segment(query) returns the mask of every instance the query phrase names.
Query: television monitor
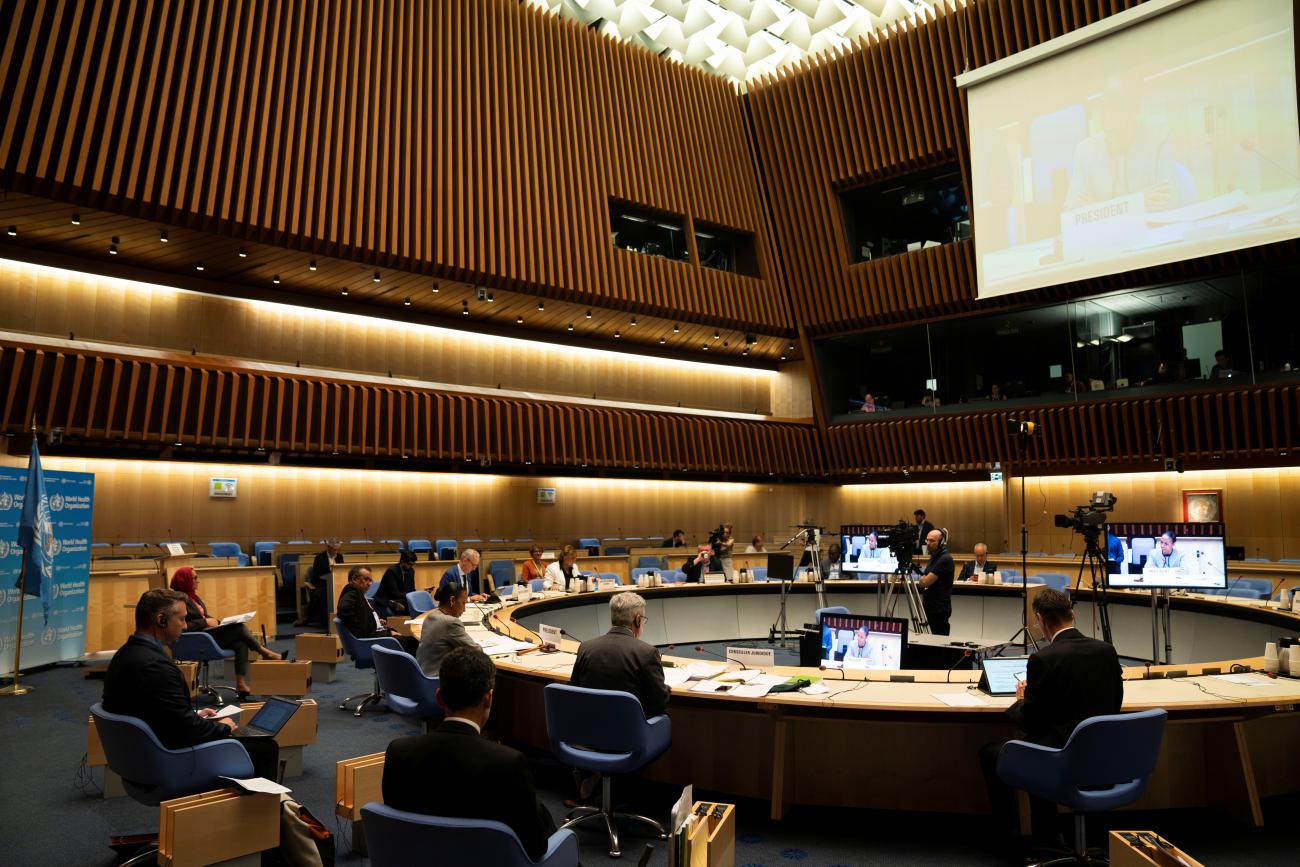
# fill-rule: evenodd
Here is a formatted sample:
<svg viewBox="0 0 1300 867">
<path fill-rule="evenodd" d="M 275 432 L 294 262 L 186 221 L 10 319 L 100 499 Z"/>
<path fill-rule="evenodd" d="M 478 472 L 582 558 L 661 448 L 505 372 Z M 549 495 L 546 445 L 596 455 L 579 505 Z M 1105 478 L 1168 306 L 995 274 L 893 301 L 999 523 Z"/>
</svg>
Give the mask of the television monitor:
<svg viewBox="0 0 1300 867">
<path fill-rule="evenodd" d="M 898 567 L 896 559 L 883 540 L 878 539 L 874 531 L 863 534 L 841 534 L 841 559 L 840 568 L 842 573 L 859 573 L 886 574 L 895 572 Z"/>
<path fill-rule="evenodd" d="M 1161 529 L 1160 525 L 1146 524 L 1147 530 L 1132 533 L 1114 532 L 1108 562 L 1109 582 L 1111 587 L 1142 589 L 1153 588 L 1221 589 L 1226 588 L 1226 560 L 1223 536 L 1180 536 L 1175 528 Z"/>
<path fill-rule="evenodd" d="M 886 670 L 899 670 L 902 664 L 903 652 L 907 644 L 907 620 L 892 617 L 833 614 L 824 616 L 820 625 L 822 646 L 820 664 L 827 668 Z"/>
</svg>

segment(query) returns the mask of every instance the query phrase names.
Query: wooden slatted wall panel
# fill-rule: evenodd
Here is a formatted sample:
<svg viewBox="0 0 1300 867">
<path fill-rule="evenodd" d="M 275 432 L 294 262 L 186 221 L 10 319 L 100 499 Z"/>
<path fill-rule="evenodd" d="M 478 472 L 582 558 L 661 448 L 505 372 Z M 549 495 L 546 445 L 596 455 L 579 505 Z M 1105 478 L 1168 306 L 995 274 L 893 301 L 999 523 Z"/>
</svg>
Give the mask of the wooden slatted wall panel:
<svg viewBox="0 0 1300 867">
<path fill-rule="evenodd" d="M 969 0 L 966 6 L 950 9 L 923 24 L 862 42 L 855 50 L 774 80 L 761 81 L 747 96 L 753 112 L 756 146 L 767 171 L 768 193 L 791 296 L 801 326 L 812 334 L 844 333 L 868 327 L 1009 305 L 1006 297 L 977 305 L 974 242 L 966 241 L 851 265 L 838 191 L 956 160 L 970 202 L 970 170 L 965 100 L 953 82 L 957 74 L 992 62 L 1136 5 L 1140 0 Z M 1190 279 L 1300 253 L 1300 244 L 1286 243 L 1047 288 L 1014 296 L 1015 304 L 1075 297 L 1133 286 Z"/>
<path fill-rule="evenodd" d="M 103 0 L 74 3 L 15 0 L 2 11 L 10 28 L 0 47 L 0 159 L 6 187 L 64 201 L 311 252 L 673 318 L 782 333 L 794 327 L 773 258 L 740 99 L 729 83 L 512 0 L 288 0 L 284 2 L 169 0 L 124 4 Z M 615 249 L 610 241 L 610 196 L 755 233 L 763 280 Z"/>
<path fill-rule="evenodd" d="M 1008 431 L 1011 418 L 1037 421 L 1038 432 L 1028 439 L 1023 470 L 1030 474 L 1055 474 L 1118 469 L 1160 469 L 1165 457 L 1196 461 L 1203 467 L 1224 460 L 1227 467 L 1260 460 L 1283 463 L 1300 448 L 1300 385 L 1245 387 L 1229 391 L 1085 402 L 1013 412 L 944 413 L 926 417 L 832 425 L 826 430 L 827 464 L 832 475 L 896 475 L 905 468 L 912 472 L 975 471 L 989 468 L 995 460 L 1021 473 L 1016 437 Z"/>
<path fill-rule="evenodd" d="M 0 406 L 0 434 L 27 431 L 34 417 L 42 430 L 62 426 L 69 437 L 80 441 L 273 450 L 440 461 L 489 460 L 503 464 L 651 470 L 698 473 L 821 477 L 823 471 L 814 428 L 808 425 L 714 418 L 474 396 L 277 375 L 181 361 L 138 360 L 125 355 L 67 352 L 9 343 L 0 344 L 0 379 L 6 395 Z"/>
</svg>

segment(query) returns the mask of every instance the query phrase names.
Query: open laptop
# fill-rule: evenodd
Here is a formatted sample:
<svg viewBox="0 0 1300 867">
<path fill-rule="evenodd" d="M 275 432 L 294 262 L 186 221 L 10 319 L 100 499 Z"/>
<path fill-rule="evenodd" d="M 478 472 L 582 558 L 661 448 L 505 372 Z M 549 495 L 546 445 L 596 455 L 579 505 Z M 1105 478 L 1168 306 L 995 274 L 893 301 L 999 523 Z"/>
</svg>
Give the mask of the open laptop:
<svg viewBox="0 0 1300 867">
<path fill-rule="evenodd" d="M 1016 694 L 1018 682 L 1024 680 L 1026 676 L 1028 657 L 994 657 L 986 658 L 981 661 L 982 673 L 978 688 L 992 696 L 1012 696 Z"/>
<path fill-rule="evenodd" d="M 240 737 L 274 737 L 300 707 L 299 702 L 277 697 L 268 697 L 247 725 L 238 727 L 233 734 Z"/>
</svg>

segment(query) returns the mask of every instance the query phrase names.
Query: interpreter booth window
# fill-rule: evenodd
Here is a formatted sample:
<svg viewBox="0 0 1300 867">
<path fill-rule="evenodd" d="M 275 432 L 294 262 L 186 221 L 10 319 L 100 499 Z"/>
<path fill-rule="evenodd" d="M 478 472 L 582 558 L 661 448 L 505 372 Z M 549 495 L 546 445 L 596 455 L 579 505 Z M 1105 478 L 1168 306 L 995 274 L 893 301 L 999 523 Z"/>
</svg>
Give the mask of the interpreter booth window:
<svg viewBox="0 0 1300 867">
<path fill-rule="evenodd" d="M 743 232 L 697 220 L 694 223 L 695 242 L 700 265 L 707 267 L 752 277 L 760 277 L 753 233 Z"/>
<path fill-rule="evenodd" d="M 1295 323 L 1300 320 L 1300 266 L 1289 265 L 1118 292 L 1049 305 L 961 317 L 828 339 L 817 343 L 824 392 L 833 416 L 840 421 L 1022 405 L 1044 405 L 1068 401 L 1203 390 L 1300 379 L 1300 344 Z"/>
<path fill-rule="evenodd" d="M 652 209 L 612 198 L 610 202 L 611 226 L 611 242 L 617 248 L 684 262 L 690 262 L 690 254 L 686 234 L 686 221 L 682 216 Z"/>
<path fill-rule="evenodd" d="M 956 162 L 923 171 L 839 192 L 851 263 L 864 262 L 971 238 L 970 214 Z"/>
</svg>

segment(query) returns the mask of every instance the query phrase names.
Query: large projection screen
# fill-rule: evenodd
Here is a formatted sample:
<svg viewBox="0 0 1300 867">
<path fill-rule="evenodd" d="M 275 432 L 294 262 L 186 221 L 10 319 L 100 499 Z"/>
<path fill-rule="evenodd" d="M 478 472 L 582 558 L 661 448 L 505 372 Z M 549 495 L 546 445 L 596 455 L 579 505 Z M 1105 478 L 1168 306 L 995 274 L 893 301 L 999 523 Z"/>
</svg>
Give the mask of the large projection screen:
<svg viewBox="0 0 1300 867">
<path fill-rule="evenodd" d="M 985 298 L 1300 237 L 1300 133 L 1297 122 L 1294 26 L 1292 0 L 1154 0 L 1148 3 L 958 78 L 958 85 L 968 89 L 978 297 Z"/>
</svg>

